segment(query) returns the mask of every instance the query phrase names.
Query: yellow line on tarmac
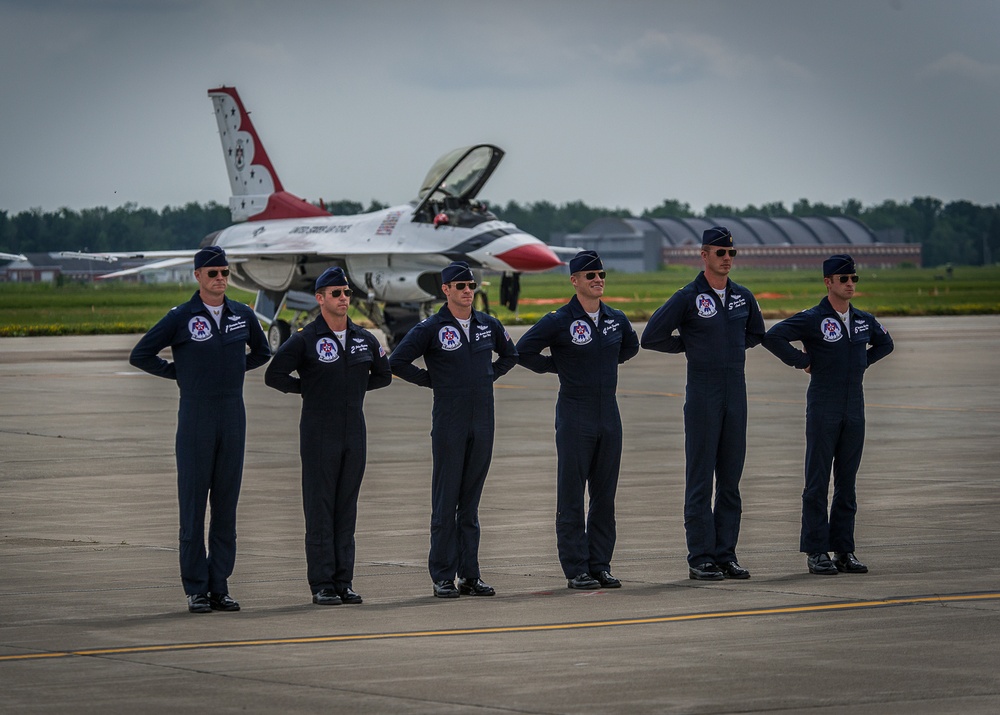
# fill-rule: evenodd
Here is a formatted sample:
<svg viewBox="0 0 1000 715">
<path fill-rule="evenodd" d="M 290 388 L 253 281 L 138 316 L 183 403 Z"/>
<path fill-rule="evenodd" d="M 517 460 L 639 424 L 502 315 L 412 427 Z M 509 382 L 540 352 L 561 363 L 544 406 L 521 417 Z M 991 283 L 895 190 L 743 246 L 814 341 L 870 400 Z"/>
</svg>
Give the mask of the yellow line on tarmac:
<svg viewBox="0 0 1000 715">
<path fill-rule="evenodd" d="M 963 407 L 874 403 L 868 402 L 865 407 L 874 409 L 911 410 L 935 412 L 980 413 L 989 414 L 1000 412 L 1000 408 L 982 407 Z M 617 395 L 626 395 L 677 398 L 685 398 L 684 393 L 664 392 L 656 391 L 619 389 Z M 806 402 L 804 398 L 800 400 L 779 399 L 763 396 L 748 396 L 748 402 L 759 402 L 777 404 L 785 404 L 805 406 Z M 494 389 L 521 390 L 536 389 L 525 385 L 509 384 L 502 384 L 496 383 Z"/>
<path fill-rule="evenodd" d="M 242 646 L 273 646 L 448 636 L 540 632 L 616 626 L 626 626 L 743 617 L 825 612 L 880 607 L 991 600 L 1000 600 L 1000 592 L 989 593 L 961 594 L 909 597 L 862 601 L 677 615 L 602 621 L 592 621 L 551 624 L 440 630 L 376 633 L 254 640 L 183 643 L 0 656 L 0 661 L 19 661 L 53 659 L 75 656 L 101 656 L 223 648 Z"/>
</svg>

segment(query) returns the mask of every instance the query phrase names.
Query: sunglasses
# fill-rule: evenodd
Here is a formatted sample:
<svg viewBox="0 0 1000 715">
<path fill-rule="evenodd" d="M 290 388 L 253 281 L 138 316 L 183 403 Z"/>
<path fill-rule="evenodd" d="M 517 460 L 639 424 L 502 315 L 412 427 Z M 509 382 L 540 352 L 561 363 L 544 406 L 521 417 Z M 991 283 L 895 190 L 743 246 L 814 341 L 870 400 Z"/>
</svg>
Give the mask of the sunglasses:
<svg viewBox="0 0 1000 715">
<path fill-rule="evenodd" d="M 347 297 L 351 297 L 353 295 L 353 291 L 348 288 L 343 289 L 334 289 L 330 291 L 328 295 L 333 298 L 339 298 L 342 294 Z"/>
<path fill-rule="evenodd" d="M 856 275 L 839 275 L 838 278 L 840 283 L 845 284 L 850 280 L 852 283 L 856 283 L 860 280 L 859 276 L 855 274 Z"/>
<path fill-rule="evenodd" d="M 477 282 L 456 282 L 451 284 L 456 290 L 461 291 L 465 290 L 467 286 L 471 290 L 475 291 L 477 287 Z"/>
<path fill-rule="evenodd" d="M 601 280 L 605 279 L 607 274 L 606 271 L 601 271 L 597 272 L 587 272 L 584 276 L 586 280 L 592 280 L 596 278 L 594 277 L 599 277 Z"/>
<path fill-rule="evenodd" d="M 737 254 L 737 249 L 718 249 L 714 251 L 716 256 L 721 258 L 728 254 L 729 257 L 735 257 Z"/>
<path fill-rule="evenodd" d="M 208 278 L 213 279 L 217 277 L 221 273 L 222 277 L 230 277 L 230 270 L 228 269 L 214 270 L 216 269 L 211 269 L 206 271 Z"/>
</svg>

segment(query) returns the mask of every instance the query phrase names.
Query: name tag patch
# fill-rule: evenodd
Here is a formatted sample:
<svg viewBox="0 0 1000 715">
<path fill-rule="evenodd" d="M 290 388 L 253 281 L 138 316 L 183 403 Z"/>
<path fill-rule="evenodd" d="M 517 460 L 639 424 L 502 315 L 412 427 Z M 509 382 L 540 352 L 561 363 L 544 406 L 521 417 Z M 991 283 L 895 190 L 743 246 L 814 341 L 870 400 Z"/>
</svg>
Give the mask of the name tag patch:
<svg viewBox="0 0 1000 715">
<path fill-rule="evenodd" d="M 368 353 L 368 346 L 363 338 L 353 338 L 353 344 L 350 349 L 350 354 L 354 355 L 358 353 Z"/>
</svg>

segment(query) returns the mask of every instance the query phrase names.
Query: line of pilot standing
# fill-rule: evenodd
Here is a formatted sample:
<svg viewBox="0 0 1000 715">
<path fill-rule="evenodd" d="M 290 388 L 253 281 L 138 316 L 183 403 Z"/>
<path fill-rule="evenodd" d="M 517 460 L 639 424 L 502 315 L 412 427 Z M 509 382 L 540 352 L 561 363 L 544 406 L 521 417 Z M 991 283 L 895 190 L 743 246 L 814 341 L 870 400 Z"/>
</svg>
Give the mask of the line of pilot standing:
<svg viewBox="0 0 1000 715">
<path fill-rule="evenodd" d="M 428 565 L 434 597 L 493 596 L 496 590 L 481 579 L 479 504 L 492 455 L 495 428 L 493 383 L 517 365 L 559 376 L 555 426 L 557 508 L 555 522 L 559 560 L 570 589 L 620 588 L 611 568 L 616 536 L 615 501 L 622 454 L 622 425 L 616 398 L 619 365 L 634 357 L 640 348 L 686 355 L 684 520 L 689 578 L 706 581 L 751 578 L 736 556 L 742 509 L 739 487 L 746 453 L 747 408 L 744 351 L 761 343 L 782 361 L 811 375 L 807 398 L 806 451 L 800 546 L 812 574 L 865 573 L 869 569 L 855 557 L 856 479 L 864 443 L 863 373 L 893 350 L 892 338 L 875 317 L 850 305 L 859 279 L 851 256 L 834 255 L 822 263 L 827 296 L 816 306 L 778 323 L 767 332 L 754 294 L 728 277 L 737 253 L 730 230 L 718 225 L 705 231 L 700 253 L 705 269 L 654 313 L 640 339 L 625 315 L 602 302 L 607 274 L 596 251 L 582 251 L 570 261 L 570 281 L 575 293 L 565 305 L 542 318 L 515 345 L 498 319 L 472 308 L 477 285 L 468 263 L 454 262 L 442 270 L 443 307 L 411 330 L 389 357 L 373 335 L 347 317 L 352 292 L 342 268 L 328 268 L 314 283 L 320 315 L 280 347 L 264 374 L 267 386 L 301 396 L 300 441 L 307 578 L 315 605 L 361 604 L 363 599 L 353 588 L 357 504 L 366 462 L 365 393 L 389 385 L 393 375 L 433 391 L 430 547 Z M 227 585 L 236 557 L 236 515 L 245 446 L 244 375 L 270 358 L 264 333 L 250 308 L 224 297 L 230 271 L 224 249 L 214 246 L 199 251 L 194 262 L 199 289 L 189 302 L 173 309 L 133 348 L 130 363 L 154 375 L 177 380 L 180 392 L 176 446 L 180 527 L 179 548 L 182 581 L 191 613 L 240 610 Z M 157 356 L 166 346 L 172 348 L 173 363 Z M 206 502 L 212 510 L 205 550 Z M 834 481 L 832 506 L 827 507 L 831 472 Z"/>
</svg>

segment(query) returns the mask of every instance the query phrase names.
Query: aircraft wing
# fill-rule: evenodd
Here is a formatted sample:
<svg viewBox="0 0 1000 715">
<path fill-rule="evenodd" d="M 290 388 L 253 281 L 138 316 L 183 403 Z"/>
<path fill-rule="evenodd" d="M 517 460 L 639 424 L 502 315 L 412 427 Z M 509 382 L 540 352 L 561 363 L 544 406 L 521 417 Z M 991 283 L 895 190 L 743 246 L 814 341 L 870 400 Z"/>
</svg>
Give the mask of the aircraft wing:
<svg viewBox="0 0 1000 715">
<path fill-rule="evenodd" d="M 62 257 L 101 261 L 111 263 L 126 259 L 151 259 L 178 258 L 183 257 L 187 259 L 192 259 L 198 249 L 184 249 L 182 250 L 168 250 L 129 252 L 88 252 L 66 251 L 56 253 Z"/>
<path fill-rule="evenodd" d="M 199 249 L 181 249 L 179 250 L 161 250 L 126 252 L 89 252 L 63 251 L 56 254 L 62 257 L 101 261 L 109 263 L 115 263 L 122 260 L 138 260 L 161 259 L 153 263 L 146 264 L 130 271 L 153 270 L 180 264 L 186 261 L 192 261 Z M 284 241 L 273 244 L 259 244 L 229 245 L 223 246 L 227 255 L 234 263 L 262 256 L 328 255 L 339 256 L 344 252 L 319 251 L 315 241 Z"/>
<path fill-rule="evenodd" d="M 548 248 L 558 255 L 563 255 L 573 257 L 578 253 L 584 249 L 578 247 L 558 246 L 549 244 Z"/>
<path fill-rule="evenodd" d="M 114 263 L 123 260 L 161 259 L 138 266 L 102 275 L 100 279 L 118 278 L 190 263 L 199 249 L 184 249 L 180 250 L 162 250 L 127 252 L 87 252 L 67 251 L 59 252 L 58 256 Z M 230 263 L 239 263 L 261 257 L 307 256 L 339 257 L 344 255 L 343 251 L 321 251 L 317 241 L 310 239 L 297 241 L 282 241 L 274 244 L 258 243 L 230 246 L 224 246 Z M 383 252 L 375 249 L 371 250 L 376 253 Z"/>
<path fill-rule="evenodd" d="M 136 267 L 106 274 L 98 276 L 99 279 L 119 278 L 125 276 L 134 275 L 148 271 L 180 265 L 191 262 L 191 256 L 170 258 L 146 264 Z"/>
</svg>

